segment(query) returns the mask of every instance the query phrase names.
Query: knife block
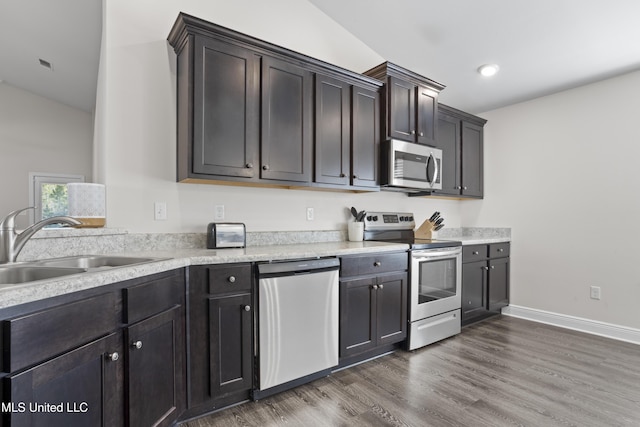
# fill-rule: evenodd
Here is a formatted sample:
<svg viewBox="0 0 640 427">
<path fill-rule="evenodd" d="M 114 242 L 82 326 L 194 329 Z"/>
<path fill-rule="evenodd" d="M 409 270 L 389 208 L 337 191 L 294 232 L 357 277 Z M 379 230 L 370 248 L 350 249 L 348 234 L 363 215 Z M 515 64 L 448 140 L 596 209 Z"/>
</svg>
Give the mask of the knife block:
<svg viewBox="0 0 640 427">
<path fill-rule="evenodd" d="M 437 239 L 437 233 L 434 229 L 434 224 L 427 219 L 423 223 L 414 233 L 415 238 L 422 239 Z"/>
</svg>

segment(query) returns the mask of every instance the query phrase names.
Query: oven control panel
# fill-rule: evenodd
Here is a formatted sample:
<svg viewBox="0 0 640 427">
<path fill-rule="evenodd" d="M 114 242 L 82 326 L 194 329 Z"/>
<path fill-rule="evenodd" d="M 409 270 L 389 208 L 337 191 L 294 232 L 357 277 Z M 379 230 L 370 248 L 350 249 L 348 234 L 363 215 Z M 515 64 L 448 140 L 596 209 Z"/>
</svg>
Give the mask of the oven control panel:
<svg viewBox="0 0 640 427">
<path fill-rule="evenodd" d="M 414 217 L 412 213 L 382 212 L 371 212 L 367 211 L 364 220 L 364 226 L 365 230 L 413 230 L 415 227 Z"/>
</svg>

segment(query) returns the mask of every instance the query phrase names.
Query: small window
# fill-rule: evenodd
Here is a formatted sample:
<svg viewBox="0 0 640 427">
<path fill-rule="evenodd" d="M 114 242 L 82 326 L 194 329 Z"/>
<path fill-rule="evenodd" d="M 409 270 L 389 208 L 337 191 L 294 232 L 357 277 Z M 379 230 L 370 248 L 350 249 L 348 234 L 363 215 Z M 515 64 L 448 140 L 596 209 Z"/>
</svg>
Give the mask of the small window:
<svg viewBox="0 0 640 427">
<path fill-rule="evenodd" d="M 68 209 L 67 188 L 66 184 L 72 182 L 84 182 L 84 176 L 80 175 L 71 175 L 44 173 L 29 173 L 30 187 L 30 200 L 31 206 L 35 206 L 35 210 L 30 213 L 31 224 L 53 216 L 67 215 Z"/>
</svg>

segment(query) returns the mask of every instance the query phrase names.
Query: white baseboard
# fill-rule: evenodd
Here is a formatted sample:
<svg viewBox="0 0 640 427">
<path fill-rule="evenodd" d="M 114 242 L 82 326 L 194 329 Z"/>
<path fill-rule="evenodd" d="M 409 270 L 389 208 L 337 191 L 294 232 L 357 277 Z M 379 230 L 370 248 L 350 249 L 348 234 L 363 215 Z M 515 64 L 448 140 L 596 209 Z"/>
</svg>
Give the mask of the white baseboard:
<svg viewBox="0 0 640 427">
<path fill-rule="evenodd" d="M 582 318 L 551 312 L 525 307 L 514 305 L 510 305 L 502 309 L 502 314 L 533 321 L 578 331 L 636 344 L 640 344 L 640 330 L 636 329 Z"/>
</svg>

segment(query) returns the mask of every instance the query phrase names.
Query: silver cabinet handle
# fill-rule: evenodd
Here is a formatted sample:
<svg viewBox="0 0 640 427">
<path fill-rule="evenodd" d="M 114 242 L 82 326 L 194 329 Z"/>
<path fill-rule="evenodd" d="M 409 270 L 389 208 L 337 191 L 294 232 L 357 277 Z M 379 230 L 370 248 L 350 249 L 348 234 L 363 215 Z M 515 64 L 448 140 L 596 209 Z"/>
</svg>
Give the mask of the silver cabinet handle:
<svg viewBox="0 0 640 427">
<path fill-rule="evenodd" d="M 504 249 L 502 248 L 500 248 L 496 251 L 500 252 L 504 252 Z"/>
<path fill-rule="evenodd" d="M 357 179 L 359 177 L 357 175 L 353 175 L 352 177 L 353 179 Z"/>
<path fill-rule="evenodd" d="M 346 177 L 346 174 L 342 173 L 338 176 L 342 178 Z"/>
<path fill-rule="evenodd" d="M 132 348 L 136 349 L 140 349 L 144 346 L 143 345 L 142 341 L 138 340 L 139 341 L 136 341 L 131 344 Z"/>
<path fill-rule="evenodd" d="M 245 311 L 249 312 L 251 309 L 252 308 L 248 305 L 245 305 L 244 307 L 244 311 Z"/>
<path fill-rule="evenodd" d="M 411 130 L 410 133 L 411 135 L 415 135 L 415 130 Z"/>
<path fill-rule="evenodd" d="M 375 261 L 374 263 L 374 267 L 378 267 L 381 266 L 381 262 L 379 261 Z"/>
<path fill-rule="evenodd" d="M 477 251 L 473 251 L 472 254 L 475 255 L 479 255 L 479 252 Z"/>
<path fill-rule="evenodd" d="M 245 166 L 245 167 L 250 169 L 253 168 L 253 164 L 251 163 L 247 163 Z"/>
<path fill-rule="evenodd" d="M 236 281 L 235 275 L 234 277 L 233 275 L 228 278 L 228 282 L 233 283 Z"/>
<path fill-rule="evenodd" d="M 119 354 L 118 352 L 115 352 L 107 354 L 107 359 L 113 362 L 118 361 L 119 359 Z"/>
<path fill-rule="evenodd" d="M 379 286 L 379 289 L 383 289 L 383 285 L 381 283 Z"/>
<path fill-rule="evenodd" d="M 379 289 L 378 288 L 378 285 L 374 285 L 371 287 L 375 290 Z"/>
<path fill-rule="evenodd" d="M 466 190 L 469 188 L 466 186 L 465 186 L 461 189 Z"/>
<path fill-rule="evenodd" d="M 269 170 L 269 165 L 263 165 L 262 168 L 264 170 Z"/>
<path fill-rule="evenodd" d="M 494 269 L 495 269 L 495 266 L 493 265 L 489 268 Z"/>
<path fill-rule="evenodd" d="M 482 270 L 488 271 L 489 269 L 490 268 L 485 266 L 481 268 L 484 269 Z"/>
<path fill-rule="evenodd" d="M 423 132 L 419 132 L 419 136 L 422 136 L 420 137 L 424 136 L 424 133 Z"/>
</svg>

